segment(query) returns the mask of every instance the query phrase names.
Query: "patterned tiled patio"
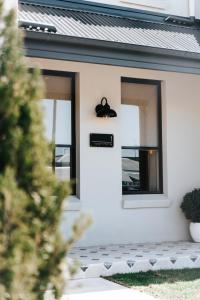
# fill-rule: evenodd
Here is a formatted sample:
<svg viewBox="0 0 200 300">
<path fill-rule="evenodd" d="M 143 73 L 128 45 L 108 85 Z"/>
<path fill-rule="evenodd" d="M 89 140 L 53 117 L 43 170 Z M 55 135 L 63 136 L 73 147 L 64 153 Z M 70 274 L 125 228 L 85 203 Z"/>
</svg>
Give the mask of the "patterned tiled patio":
<svg viewBox="0 0 200 300">
<path fill-rule="evenodd" d="M 141 243 L 135 244 L 117 245 L 75 248 L 70 252 L 68 257 L 70 261 L 74 260 L 79 262 L 80 266 L 75 278 L 79 279 L 86 278 L 96 278 L 102 276 L 108 276 L 119 273 L 129 273 L 142 271 L 166 269 L 196 268 L 200 267 L 200 244 L 188 242 L 168 242 L 166 243 L 153 243 L 145 244 Z"/>
</svg>

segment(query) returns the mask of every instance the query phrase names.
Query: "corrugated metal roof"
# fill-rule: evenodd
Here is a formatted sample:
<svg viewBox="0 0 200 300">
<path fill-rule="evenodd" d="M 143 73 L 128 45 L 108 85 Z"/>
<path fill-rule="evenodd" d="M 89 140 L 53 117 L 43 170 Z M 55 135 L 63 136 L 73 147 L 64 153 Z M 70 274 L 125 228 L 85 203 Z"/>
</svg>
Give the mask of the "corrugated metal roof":
<svg viewBox="0 0 200 300">
<path fill-rule="evenodd" d="M 97 13 L 50 7 L 39 5 L 21 3 L 19 13 L 19 22 L 29 22 L 43 24 L 48 24 L 56 27 L 56 34 L 75 37 L 121 43 L 146 46 L 167 49 L 191 52 L 200 53 L 200 30 L 174 25 L 156 23 L 115 16 L 107 15 L 101 13 Z M 51 34 L 47 32 L 46 34 Z"/>
</svg>

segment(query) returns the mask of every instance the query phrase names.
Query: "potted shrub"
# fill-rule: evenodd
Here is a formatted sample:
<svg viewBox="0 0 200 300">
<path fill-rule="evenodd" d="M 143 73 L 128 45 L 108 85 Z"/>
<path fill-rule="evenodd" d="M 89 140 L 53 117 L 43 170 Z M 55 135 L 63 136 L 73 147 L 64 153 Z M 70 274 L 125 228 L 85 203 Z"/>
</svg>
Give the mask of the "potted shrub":
<svg viewBox="0 0 200 300">
<path fill-rule="evenodd" d="M 192 239 L 196 242 L 200 242 L 200 189 L 194 189 L 193 191 L 188 193 L 184 196 L 182 204 L 181 203 L 181 208 L 187 220 L 188 219 L 190 222 L 190 232 Z"/>
</svg>

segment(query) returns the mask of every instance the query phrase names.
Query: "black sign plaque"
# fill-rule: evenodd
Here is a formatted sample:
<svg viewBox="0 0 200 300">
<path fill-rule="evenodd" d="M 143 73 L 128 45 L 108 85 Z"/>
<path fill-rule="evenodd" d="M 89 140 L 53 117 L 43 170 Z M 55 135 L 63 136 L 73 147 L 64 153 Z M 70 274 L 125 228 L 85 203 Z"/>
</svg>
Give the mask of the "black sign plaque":
<svg viewBox="0 0 200 300">
<path fill-rule="evenodd" d="M 114 135 L 112 134 L 103 134 L 91 133 L 90 136 L 90 147 L 106 147 L 110 148 L 114 146 Z"/>
</svg>

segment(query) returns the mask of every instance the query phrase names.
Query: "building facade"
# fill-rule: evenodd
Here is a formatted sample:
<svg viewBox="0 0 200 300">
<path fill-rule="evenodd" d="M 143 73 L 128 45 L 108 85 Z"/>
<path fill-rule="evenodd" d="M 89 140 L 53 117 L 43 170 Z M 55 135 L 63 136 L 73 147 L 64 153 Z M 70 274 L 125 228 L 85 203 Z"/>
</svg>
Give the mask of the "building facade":
<svg viewBox="0 0 200 300">
<path fill-rule="evenodd" d="M 25 32 L 25 50 L 30 67 L 37 65 L 42 71 L 46 85 L 46 97 L 41 101 L 44 111 L 44 121 L 47 138 L 56 143 L 55 162 L 56 175 L 61 179 L 74 179 L 73 190 L 63 215 L 62 232 L 67 236 L 71 224 L 81 211 L 92 214 L 93 224 L 79 244 L 83 246 L 141 242 L 189 240 L 188 227 L 180 209 L 183 194 L 200 185 L 200 138 L 200 124 L 199 120 L 200 110 L 199 93 L 200 71 L 200 57 L 199 20 L 189 17 L 194 15 L 188 11 L 189 1 L 180 1 L 182 10 L 173 7 L 175 1 L 127 1 L 110 1 L 112 5 L 107 5 L 102 1 L 21 0 L 19 14 L 20 25 Z M 178 17 L 170 14 L 177 14 L 180 12 Z"/>
<path fill-rule="evenodd" d="M 110 1 L 104 0 L 90 0 L 88 1 L 99 3 L 109 4 L 113 5 L 117 5 L 121 7 L 126 7 L 134 9 L 138 9 L 151 11 L 181 16 L 187 17 L 192 16 L 199 18 L 200 14 L 200 10 L 199 1 L 197 0 L 175 0 L 177 1 L 169 0 L 108 0 Z"/>
</svg>

